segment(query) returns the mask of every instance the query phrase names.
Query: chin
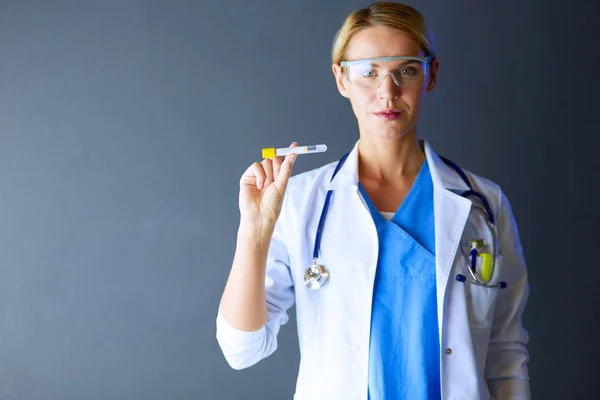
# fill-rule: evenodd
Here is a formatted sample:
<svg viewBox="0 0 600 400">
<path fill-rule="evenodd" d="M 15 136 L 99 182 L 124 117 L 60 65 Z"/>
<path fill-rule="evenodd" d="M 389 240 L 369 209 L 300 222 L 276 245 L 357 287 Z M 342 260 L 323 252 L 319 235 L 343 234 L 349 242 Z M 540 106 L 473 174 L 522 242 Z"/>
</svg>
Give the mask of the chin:
<svg viewBox="0 0 600 400">
<path fill-rule="evenodd" d="M 361 132 L 373 138 L 387 140 L 397 140 L 402 138 L 414 131 L 415 126 L 406 116 L 392 121 L 388 121 L 382 120 L 377 117 L 369 115 L 369 116 L 361 121 L 359 119 L 359 128 Z"/>
<path fill-rule="evenodd" d="M 410 132 L 406 130 L 401 128 L 397 129 L 393 129 L 388 127 L 387 129 L 375 128 L 370 130 L 372 136 L 376 138 L 387 140 L 396 140 L 400 139 L 405 136 Z"/>
<path fill-rule="evenodd" d="M 396 121 L 374 124 L 370 131 L 377 137 L 384 139 L 399 139 L 407 135 L 412 129 L 404 121 L 400 120 Z"/>
</svg>

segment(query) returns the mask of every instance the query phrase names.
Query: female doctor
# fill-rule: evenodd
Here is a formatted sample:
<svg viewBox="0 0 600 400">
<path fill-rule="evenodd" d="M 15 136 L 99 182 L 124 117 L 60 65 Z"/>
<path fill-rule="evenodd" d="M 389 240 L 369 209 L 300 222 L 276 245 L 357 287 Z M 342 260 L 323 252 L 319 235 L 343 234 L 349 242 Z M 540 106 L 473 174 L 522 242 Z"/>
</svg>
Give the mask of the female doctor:
<svg viewBox="0 0 600 400">
<path fill-rule="evenodd" d="M 332 68 L 340 95 L 349 99 L 358 122 L 359 139 L 346 157 L 319 168 L 290 178 L 296 156 L 277 157 L 252 164 L 241 177 L 239 203 L 241 215 L 234 260 L 217 315 L 217 339 L 228 363 L 236 370 L 251 366 L 276 351 L 279 328 L 288 321 L 287 309 L 295 303 L 301 358 L 294 399 L 529 399 L 527 333 L 520 322 L 528 291 L 526 269 L 517 228 L 509 202 L 497 184 L 467 171 L 435 153 L 430 144 L 416 134 L 425 94 L 434 90 L 439 64 L 432 39 L 419 11 L 398 3 L 377 3 L 350 14 L 335 37 L 332 52 Z"/>
</svg>

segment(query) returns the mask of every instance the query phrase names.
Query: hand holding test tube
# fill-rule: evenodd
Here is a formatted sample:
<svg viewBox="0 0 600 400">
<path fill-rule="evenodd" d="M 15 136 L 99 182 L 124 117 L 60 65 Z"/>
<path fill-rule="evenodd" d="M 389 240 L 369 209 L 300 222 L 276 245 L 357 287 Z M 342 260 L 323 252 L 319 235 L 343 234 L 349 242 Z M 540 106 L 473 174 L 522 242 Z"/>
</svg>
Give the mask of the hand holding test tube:
<svg viewBox="0 0 600 400">
<path fill-rule="evenodd" d="M 240 180 L 240 197 L 239 202 L 241 218 L 244 223 L 245 230 L 260 232 L 257 236 L 269 235 L 280 213 L 284 197 L 295 159 L 300 154 L 307 154 L 325 152 L 328 148 L 324 144 L 305 146 L 298 146 L 295 142 L 286 148 L 262 148 L 263 161 L 252 163 L 244 173 Z"/>
<path fill-rule="evenodd" d="M 292 172 L 294 162 L 298 154 L 293 151 L 284 156 L 277 156 L 277 149 L 273 149 L 275 154 L 273 158 L 265 158 L 260 162 L 254 162 L 249 166 L 240 179 L 240 188 L 239 203 L 241 220 L 240 229 L 245 236 L 251 237 L 262 242 L 271 235 L 281 210 L 288 182 Z M 295 142 L 290 145 L 289 149 L 299 148 Z"/>
</svg>

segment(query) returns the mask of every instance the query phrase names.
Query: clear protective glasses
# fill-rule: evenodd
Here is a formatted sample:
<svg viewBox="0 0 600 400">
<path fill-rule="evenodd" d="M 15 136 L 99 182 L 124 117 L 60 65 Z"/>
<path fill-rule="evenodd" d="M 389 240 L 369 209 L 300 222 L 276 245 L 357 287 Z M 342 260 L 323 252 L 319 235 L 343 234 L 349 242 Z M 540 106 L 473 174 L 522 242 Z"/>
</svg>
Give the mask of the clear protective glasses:
<svg viewBox="0 0 600 400">
<path fill-rule="evenodd" d="M 348 61 L 343 61 L 339 64 L 344 70 L 347 78 L 351 83 L 363 88 L 370 89 L 378 89 L 389 74 L 394 83 L 401 88 L 409 88 L 420 87 L 425 80 L 428 74 L 431 57 L 405 56 L 392 56 L 390 57 L 380 57 Z"/>
</svg>

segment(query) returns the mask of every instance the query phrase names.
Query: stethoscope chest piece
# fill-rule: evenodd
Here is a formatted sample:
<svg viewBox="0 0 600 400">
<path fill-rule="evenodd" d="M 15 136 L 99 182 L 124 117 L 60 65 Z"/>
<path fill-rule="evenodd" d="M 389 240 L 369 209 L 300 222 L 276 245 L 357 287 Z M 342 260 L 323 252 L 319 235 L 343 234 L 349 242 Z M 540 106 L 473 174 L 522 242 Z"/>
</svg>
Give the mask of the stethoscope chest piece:
<svg viewBox="0 0 600 400">
<path fill-rule="evenodd" d="M 329 273 L 328 269 L 324 266 L 317 264 L 316 259 L 313 264 L 305 270 L 304 277 L 304 282 L 307 288 L 315 290 L 319 289 L 327 283 L 329 279 Z"/>
</svg>

